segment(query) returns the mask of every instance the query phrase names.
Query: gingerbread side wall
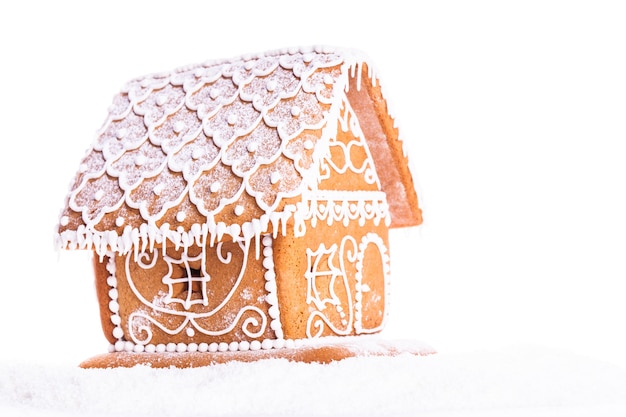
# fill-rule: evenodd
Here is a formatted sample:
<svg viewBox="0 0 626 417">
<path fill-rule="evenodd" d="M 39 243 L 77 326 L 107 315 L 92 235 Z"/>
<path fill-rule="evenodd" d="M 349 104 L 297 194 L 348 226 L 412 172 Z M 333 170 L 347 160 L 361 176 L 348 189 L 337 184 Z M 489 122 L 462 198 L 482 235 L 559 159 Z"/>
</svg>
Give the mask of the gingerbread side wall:
<svg viewBox="0 0 626 417">
<path fill-rule="evenodd" d="M 337 119 L 337 132 L 330 140 L 327 155 L 321 158 L 318 188 L 305 195 L 301 205 L 309 207 L 303 227 L 289 230 L 286 235 L 278 235 L 274 243 L 278 295 L 285 338 L 298 339 L 325 336 L 345 336 L 381 331 L 385 321 L 389 272 L 388 237 L 389 214 L 385 195 L 381 190 L 381 173 L 375 165 L 368 135 L 362 124 L 378 124 L 377 120 L 362 120 L 347 101 Z M 366 117 L 377 117 L 374 113 Z"/>
<path fill-rule="evenodd" d="M 325 336 L 344 336 L 378 332 L 383 328 L 386 319 L 389 284 L 388 228 L 383 224 L 375 225 L 372 220 L 361 226 L 358 222 L 328 224 L 324 222 L 319 223 L 303 237 L 296 237 L 291 233 L 276 238 L 274 246 L 277 291 L 285 339 L 298 339 Z"/>
</svg>

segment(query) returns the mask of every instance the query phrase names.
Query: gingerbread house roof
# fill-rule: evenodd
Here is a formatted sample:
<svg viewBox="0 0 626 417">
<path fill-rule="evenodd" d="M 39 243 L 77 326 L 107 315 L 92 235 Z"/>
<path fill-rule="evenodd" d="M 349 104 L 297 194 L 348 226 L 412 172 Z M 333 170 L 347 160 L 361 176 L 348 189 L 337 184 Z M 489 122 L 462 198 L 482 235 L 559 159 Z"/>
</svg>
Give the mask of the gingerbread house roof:
<svg viewBox="0 0 626 417">
<path fill-rule="evenodd" d="M 294 204 L 305 190 L 315 188 L 319 171 L 318 160 L 328 149 L 328 137 L 336 132 L 339 115 L 347 98 L 358 116 L 377 169 L 385 166 L 385 175 L 381 175 L 381 189 L 386 193 L 392 227 L 420 224 L 421 217 L 412 180 L 393 120 L 389 114 L 372 66 L 362 53 L 344 49 L 315 47 L 276 51 L 180 68 L 170 72 L 154 74 L 132 80 L 115 96 L 106 120 L 83 159 L 69 192 L 58 226 L 57 241 L 59 247 L 93 249 L 101 253 L 109 250 L 125 252 L 136 246 L 169 241 L 186 246 L 208 236 L 214 240 L 228 235 L 234 239 L 249 239 L 262 233 L 275 233 L 293 217 Z"/>
</svg>

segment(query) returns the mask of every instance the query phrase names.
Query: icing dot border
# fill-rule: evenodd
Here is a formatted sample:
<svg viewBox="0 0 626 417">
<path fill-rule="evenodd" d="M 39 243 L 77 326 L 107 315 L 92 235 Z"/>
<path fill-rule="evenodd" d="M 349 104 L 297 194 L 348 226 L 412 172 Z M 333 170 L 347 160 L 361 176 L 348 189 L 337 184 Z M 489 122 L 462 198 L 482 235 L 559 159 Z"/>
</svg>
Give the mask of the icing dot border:
<svg viewBox="0 0 626 417">
<path fill-rule="evenodd" d="M 266 235 L 262 238 L 263 252 L 263 259 L 262 264 L 266 269 L 264 276 L 266 283 L 265 288 L 268 293 L 266 296 L 265 300 L 270 306 L 268 310 L 268 313 L 271 318 L 270 327 L 274 332 L 278 340 L 283 340 L 283 335 L 282 324 L 280 320 L 280 313 L 277 295 L 276 274 L 274 267 L 273 254 L 273 239 L 270 235 Z"/>
<path fill-rule="evenodd" d="M 166 343 L 141 345 L 128 341 L 120 340 L 113 344 L 109 345 L 108 352 L 161 353 L 197 353 L 236 352 L 287 349 L 295 349 L 306 346 L 310 346 L 318 344 L 323 340 L 331 340 L 336 338 L 333 336 L 310 339 L 284 339 L 282 338 L 247 341 L 217 342 L 187 343 Z M 347 339 L 343 335 L 342 340 Z"/>
<path fill-rule="evenodd" d="M 112 332 L 113 337 L 118 341 L 116 344 L 123 342 L 124 332 L 121 326 L 121 317 L 119 313 L 118 293 L 117 286 L 116 268 L 113 253 L 108 253 L 108 261 L 106 265 L 106 269 L 109 274 L 106 281 L 110 288 L 108 292 L 109 298 L 108 308 L 111 313 L 110 320 L 114 325 Z"/>
</svg>

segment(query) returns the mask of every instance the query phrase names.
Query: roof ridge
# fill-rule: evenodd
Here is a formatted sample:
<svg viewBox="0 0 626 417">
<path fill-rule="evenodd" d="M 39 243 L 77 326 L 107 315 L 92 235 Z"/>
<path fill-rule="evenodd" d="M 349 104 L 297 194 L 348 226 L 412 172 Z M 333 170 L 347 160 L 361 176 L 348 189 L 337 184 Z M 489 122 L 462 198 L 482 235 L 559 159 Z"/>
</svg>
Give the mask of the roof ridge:
<svg viewBox="0 0 626 417">
<path fill-rule="evenodd" d="M 192 70 L 201 67 L 207 67 L 234 63 L 238 61 L 247 61 L 255 59 L 260 59 L 268 57 L 275 57 L 283 55 L 291 55 L 312 53 L 325 54 L 330 54 L 334 53 L 342 56 L 353 65 L 362 62 L 367 62 L 371 65 L 369 57 L 365 52 L 359 49 L 353 48 L 322 44 L 306 46 L 296 46 L 271 49 L 260 52 L 238 54 L 227 58 L 210 59 L 203 62 L 192 63 L 180 66 L 173 69 L 144 74 L 127 81 L 130 82 L 151 77 L 162 77 Z"/>
</svg>

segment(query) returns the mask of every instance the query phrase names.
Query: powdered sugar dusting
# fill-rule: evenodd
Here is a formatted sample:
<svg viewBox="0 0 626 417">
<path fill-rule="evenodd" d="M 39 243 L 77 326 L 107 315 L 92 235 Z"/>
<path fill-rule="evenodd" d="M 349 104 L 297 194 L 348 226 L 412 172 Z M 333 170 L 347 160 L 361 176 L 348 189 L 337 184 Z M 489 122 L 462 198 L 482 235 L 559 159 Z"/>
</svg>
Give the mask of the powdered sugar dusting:
<svg viewBox="0 0 626 417">
<path fill-rule="evenodd" d="M 128 250 L 147 236 L 151 245 L 172 237 L 177 242 L 189 241 L 180 234 L 189 234 L 193 225 L 207 225 L 209 234 L 235 233 L 234 240 L 249 239 L 250 233 L 277 232 L 266 228 L 276 226 L 278 218 L 285 220 L 296 210 L 293 204 L 286 206 L 285 200 L 316 189 L 320 160 L 326 155 L 329 136 L 336 133 L 340 115 L 345 106 L 349 77 L 354 77 L 356 67 L 360 71 L 365 58 L 355 51 L 315 47 L 272 52 L 181 68 L 168 73 L 155 74 L 130 81 L 113 100 L 108 118 L 83 161 L 69 194 L 67 207 L 62 213 L 57 240 L 60 247 L 92 247 L 102 255 L 108 249 Z M 225 215 L 225 207 L 244 197 L 250 201 L 248 213 L 261 213 L 261 219 Z"/>
</svg>

